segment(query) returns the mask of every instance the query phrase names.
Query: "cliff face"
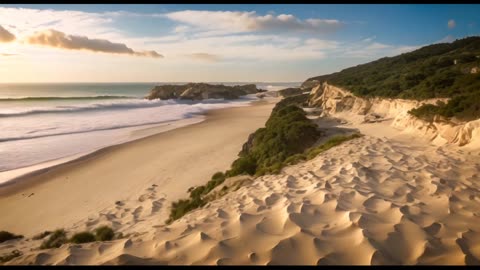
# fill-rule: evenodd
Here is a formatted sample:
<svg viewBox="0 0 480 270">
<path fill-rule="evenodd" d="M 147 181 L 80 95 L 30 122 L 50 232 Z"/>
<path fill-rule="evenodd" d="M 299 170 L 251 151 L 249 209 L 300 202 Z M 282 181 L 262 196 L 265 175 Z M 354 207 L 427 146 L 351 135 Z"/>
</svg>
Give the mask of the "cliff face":
<svg viewBox="0 0 480 270">
<path fill-rule="evenodd" d="M 360 98 L 345 90 L 329 84 L 325 82 L 314 87 L 310 95 L 309 102 L 309 106 L 319 107 L 322 111 L 322 115 L 330 115 L 341 114 L 350 118 L 350 120 L 361 122 L 371 122 L 387 120 L 393 120 L 391 125 L 400 130 L 425 136 L 435 143 L 441 144 L 446 143 L 452 143 L 461 146 L 469 144 L 474 145 L 480 144 L 480 120 L 458 123 L 451 122 L 445 119 L 437 118 L 432 122 L 428 122 L 410 115 L 408 111 L 427 103 L 434 104 L 441 99 L 430 99 L 421 101 L 397 99 L 373 98 Z"/>
<path fill-rule="evenodd" d="M 203 83 L 190 83 L 183 85 L 167 85 L 157 86 L 151 90 L 148 96 L 145 97 L 148 99 L 163 99 L 161 100 L 172 99 L 196 100 L 211 99 L 236 99 L 244 95 L 257 93 L 263 91 L 256 88 L 254 84 L 230 86 L 220 85 L 215 85 Z"/>
</svg>

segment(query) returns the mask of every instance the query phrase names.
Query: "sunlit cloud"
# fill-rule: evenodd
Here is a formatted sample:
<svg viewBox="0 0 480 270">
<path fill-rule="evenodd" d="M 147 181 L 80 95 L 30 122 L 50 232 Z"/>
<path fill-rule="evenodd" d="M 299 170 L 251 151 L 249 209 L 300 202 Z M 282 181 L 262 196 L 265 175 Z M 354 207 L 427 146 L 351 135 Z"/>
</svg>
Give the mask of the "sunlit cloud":
<svg viewBox="0 0 480 270">
<path fill-rule="evenodd" d="M 373 37 L 366 38 L 361 41 L 363 42 L 371 42 L 376 39 L 376 36 L 371 36 Z"/>
<path fill-rule="evenodd" d="M 327 33 L 336 31 L 343 25 L 339 20 L 310 18 L 303 21 L 292 15 L 288 14 L 273 15 L 269 14 L 263 16 L 257 15 L 255 11 L 249 12 L 227 11 L 206 11 L 186 10 L 177 12 L 167 13 L 165 16 L 172 20 L 191 25 L 193 27 L 208 30 L 226 30 L 232 33 L 241 32 L 264 31 L 273 31 L 277 30 L 286 31 L 314 31 L 322 33 Z"/>
<path fill-rule="evenodd" d="M 85 36 L 68 35 L 62 32 L 51 29 L 36 33 L 26 39 L 27 43 L 54 47 L 63 49 L 78 50 L 86 50 L 94 52 L 98 52 L 118 54 L 125 54 L 137 56 L 143 56 L 157 58 L 162 58 L 163 56 L 154 51 L 137 52 L 121 43 L 115 43 L 102 39 L 91 39 Z"/>
<path fill-rule="evenodd" d="M 16 36 L 11 33 L 0 25 L 0 42 L 10 42 L 14 40 L 15 40 Z"/>
<path fill-rule="evenodd" d="M 221 60 L 221 57 L 217 55 L 206 53 L 194 53 L 186 55 L 186 56 L 193 59 L 205 61 L 212 62 L 217 62 Z"/>
</svg>

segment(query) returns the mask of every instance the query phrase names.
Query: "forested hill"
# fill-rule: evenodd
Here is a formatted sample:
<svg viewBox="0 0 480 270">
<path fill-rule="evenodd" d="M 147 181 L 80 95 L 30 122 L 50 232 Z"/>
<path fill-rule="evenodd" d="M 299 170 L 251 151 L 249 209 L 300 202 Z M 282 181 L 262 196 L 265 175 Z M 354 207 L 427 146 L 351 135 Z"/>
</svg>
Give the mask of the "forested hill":
<svg viewBox="0 0 480 270">
<path fill-rule="evenodd" d="M 450 102 L 436 106 L 431 105 L 412 111 L 416 116 L 427 118 L 437 114 L 447 117 L 455 117 L 466 120 L 480 118 L 480 37 L 469 37 L 449 43 L 443 43 L 426 46 L 414 51 L 393 57 L 387 57 L 368 63 L 345 69 L 336 73 L 310 78 L 306 81 L 317 80 L 338 86 L 350 91 L 356 96 L 367 97 L 380 97 L 410 99 L 451 98 Z"/>
</svg>

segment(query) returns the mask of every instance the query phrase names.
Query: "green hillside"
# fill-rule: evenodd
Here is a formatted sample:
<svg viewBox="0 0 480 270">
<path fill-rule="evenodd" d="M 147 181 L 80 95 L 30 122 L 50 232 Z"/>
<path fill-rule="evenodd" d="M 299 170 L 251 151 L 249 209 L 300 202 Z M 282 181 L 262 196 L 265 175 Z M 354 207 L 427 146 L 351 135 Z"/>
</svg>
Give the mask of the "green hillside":
<svg viewBox="0 0 480 270">
<path fill-rule="evenodd" d="M 409 99 L 452 98 L 447 104 L 441 104 L 426 106 L 410 112 L 418 117 L 430 120 L 436 114 L 448 117 L 454 117 L 464 120 L 468 120 L 480 118 L 480 37 L 469 37 L 450 43 L 445 43 L 426 46 L 412 52 L 406 53 L 393 57 L 387 57 L 365 64 L 353 67 L 331 74 L 310 78 L 306 81 L 317 80 L 321 82 L 326 81 L 331 84 L 347 89 L 357 96 L 366 97 L 379 97 Z"/>
</svg>

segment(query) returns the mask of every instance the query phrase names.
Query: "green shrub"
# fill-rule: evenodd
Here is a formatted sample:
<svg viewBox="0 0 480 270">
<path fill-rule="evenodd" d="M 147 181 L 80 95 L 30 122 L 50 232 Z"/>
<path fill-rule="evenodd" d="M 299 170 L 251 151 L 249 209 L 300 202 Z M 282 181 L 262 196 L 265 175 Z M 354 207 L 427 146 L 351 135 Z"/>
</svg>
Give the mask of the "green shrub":
<svg viewBox="0 0 480 270">
<path fill-rule="evenodd" d="M 224 173 L 222 172 L 218 172 L 214 174 L 211 179 L 213 180 L 220 179 L 224 179 L 225 177 Z"/>
<path fill-rule="evenodd" d="M 18 250 L 14 250 L 9 253 L 1 255 L 0 256 L 0 263 L 4 263 L 11 260 L 16 257 L 18 257 L 22 255 L 22 252 Z"/>
<path fill-rule="evenodd" d="M 95 229 L 95 239 L 98 241 L 109 241 L 113 239 L 115 235 L 113 229 L 107 226 L 102 226 Z"/>
<path fill-rule="evenodd" d="M 469 74 L 472 67 L 480 67 L 480 61 L 477 57 L 480 53 L 480 36 L 464 38 L 451 43 L 446 43 L 430 45 L 411 52 L 392 57 L 387 57 L 368 63 L 345 69 L 339 72 L 311 78 L 306 81 L 314 80 L 325 82 L 347 89 L 357 96 L 368 97 L 383 97 L 421 100 L 431 98 L 449 98 L 453 99 L 445 106 L 437 108 L 427 105 L 412 111 L 413 115 L 427 120 L 432 119 L 434 115 L 440 115 L 446 117 L 454 117 L 465 120 L 471 120 L 480 118 L 480 113 L 478 107 L 478 97 L 480 93 L 480 74 Z M 456 59 L 457 64 L 453 64 Z"/>
<path fill-rule="evenodd" d="M 51 234 L 50 235 L 48 239 L 44 241 L 40 247 L 41 249 L 58 248 L 65 243 L 69 242 L 66 236 L 66 232 L 62 229 L 58 229 Z"/>
<path fill-rule="evenodd" d="M 16 235 L 12 233 L 5 231 L 0 231 L 0 243 L 10 240 L 15 239 L 23 238 L 23 236 L 21 235 Z"/>
<path fill-rule="evenodd" d="M 265 128 L 261 128 L 254 133 L 252 145 L 247 152 L 242 152 L 239 158 L 233 162 L 231 168 L 227 173 L 228 177 L 242 174 L 257 175 L 262 175 L 268 173 L 278 173 L 284 161 L 290 156 L 301 153 L 310 146 L 313 145 L 320 135 L 316 125 L 307 118 L 303 110 L 295 105 L 287 102 L 281 104 L 277 104 L 267 122 Z"/>
<path fill-rule="evenodd" d="M 39 240 L 44 238 L 52 233 L 53 232 L 48 231 L 44 231 L 44 232 L 38 234 L 31 238 L 34 240 Z"/>
<path fill-rule="evenodd" d="M 458 96 L 453 98 L 447 103 L 438 103 L 437 105 L 429 104 L 425 104 L 417 108 L 410 110 L 409 113 L 417 117 L 427 121 L 432 121 L 435 115 L 439 115 L 447 118 L 456 117 L 457 119 L 464 120 L 468 121 L 480 118 L 480 92 L 474 92 L 474 93 L 467 95 Z"/>
<path fill-rule="evenodd" d="M 87 231 L 83 232 L 82 232 L 74 234 L 70 239 L 69 242 L 77 244 L 93 242 L 96 241 L 95 235 Z"/>
<path fill-rule="evenodd" d="M 284 162 L 285 165 L 292 165 L 300 162 L 306 160 L 306 158 L 305 154 L 301 153 L 303 154 L 296 154 L 291 156 L 287 158 Z"/>
<path fill-rule="evenodd" d="M 167 224 L 181 217 L 186 213 L 192 210 L 202 206 L 206 204 L 207 203 L 199 198 L 195 198 L 197 199 L 180 200 L 175 202 L 172 202 L 171 210 Z"/>
</svg>

